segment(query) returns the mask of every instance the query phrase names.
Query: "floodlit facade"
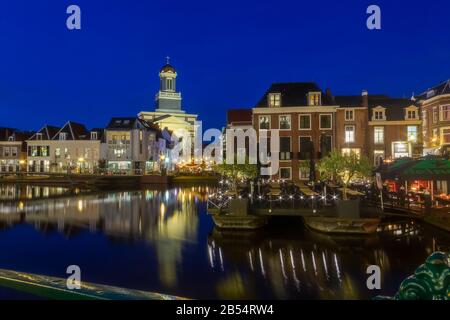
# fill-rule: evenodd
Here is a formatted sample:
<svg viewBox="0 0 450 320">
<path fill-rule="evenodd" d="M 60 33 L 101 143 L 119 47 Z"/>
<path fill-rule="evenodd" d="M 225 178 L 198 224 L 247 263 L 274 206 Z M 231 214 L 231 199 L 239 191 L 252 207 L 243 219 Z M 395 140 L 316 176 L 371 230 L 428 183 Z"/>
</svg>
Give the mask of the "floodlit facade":
<svg viewBox="0 0 450 320">
<path fill-rule="evenodd" d="M 60 128 L 47 125 L 42 128 L 31 137 L 27 142 L 27 171 L 33 173 L 46 173 L 50 172 L 65 173 L 95 173 L 99 168 L 99 162 L 101 158 L 101 147 L 102 129 L 96 129 L 89 132 L 84 125 L 70 121 Z"/>
</svg>

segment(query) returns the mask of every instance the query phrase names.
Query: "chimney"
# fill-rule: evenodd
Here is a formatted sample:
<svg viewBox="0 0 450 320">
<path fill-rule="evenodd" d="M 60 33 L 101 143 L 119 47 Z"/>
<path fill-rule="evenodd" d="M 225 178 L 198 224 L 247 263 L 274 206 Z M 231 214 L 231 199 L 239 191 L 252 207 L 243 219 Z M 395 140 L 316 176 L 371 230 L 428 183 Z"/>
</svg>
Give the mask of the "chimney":
<svg viewBox="0 0 450 320">
<path fill-rule="evenodd" d="M 325 92 L 325 95 L 330 102 L 333 101 L 333 96 L 332 96 L 330 88 L 327 88 Z"/>
<path fill-rule="evenodd" d="M 369 104 L 368 90 L 367 92 L 367 90 L 363 90 L 362 93 L 362 106 L 366 108 L 368 108 Z"/>
</svg>

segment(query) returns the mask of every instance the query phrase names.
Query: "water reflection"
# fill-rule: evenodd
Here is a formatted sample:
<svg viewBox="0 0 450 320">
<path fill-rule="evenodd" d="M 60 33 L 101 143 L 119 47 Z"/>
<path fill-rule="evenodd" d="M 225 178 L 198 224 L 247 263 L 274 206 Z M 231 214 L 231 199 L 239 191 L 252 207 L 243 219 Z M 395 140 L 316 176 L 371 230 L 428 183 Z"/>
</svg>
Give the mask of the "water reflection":
<svg viewBox="0 0 450 320">
<path fill-rule="evenodd" d="M 367 237 L 331 236 L 315 232 L 296 230 L 292 228 L 267 232 L 235 232 L 214 230 L 210 235 L 208 241 L 209 265 L 214 271 L 232 275 L 233 281 L 223 282 L 217 289 L 219 296 L 224 292 L 241 293 L 235 298 L 252 297 L 256 295 L 251 285 L 251 278 L 257 278 L 264 282 L 267 290 L 274 293 L 277 298 L 301 297 L 311 299 L 352 299 L 369 298 L 379 293 L 372 293 L 365 287 L 367 266 L 375 264 L 380 266 L 383 275 L 382 282 L 383 294 L 394 294 L 400 282 L 420 264 L 424 262 L 425 257 L 435 250 L 448 250 L 449 238 L 444 236 L 437 244 L 435 237 L 426 237 L 422 226 L 412 221 L 398 221 L 394 223 L 384 223 L 377 235 Z M 243 274 L 247 274 L 247 281 L 241 279 Z M 236 266 L 240 266 L 240 272 L 236 274 Z"/>
<path fill-rule="evenodd" d="M 299 219 L 272 220 L 270 227 L 255 232 L 221 231 L 213 228 L 211 218 L 207 215 L 205 202 L 208 194 L 215 192 L 207 187 L 190 187 L 165 190 L 144 190 L 71 195 L 53 193 L 54 197 L 31 199 L 18 195 L 0 203 L 0 224 L 5 231 L 0 233 L 0 246 L 12 249 L 7 252 L 0 250 L 0 269 L 5 265 L 31 272 L 36 264 L 43 273 L 58 267 L 64 261 L 74 261 L 65 248 L 78 252 L 77 258 L 92 282 L 106 283 L 126 287 L 156 291 L 193 298 L 260 298 L 349 299 L 369 298 L 379 293 L 366 290 L 366 267 L 374 263 L 381 266 L 383 294 L 394 294 L 400 282 L 414 270 L 434 250 L 448 250 L 450 242 L 448 235 L 412 221 L 390 221 L 381 225 L 376 235 L 367 237 L 331 236 L 305 230 Z M 37 239 L 21 227 L 31 225 L 45 237 Z M 56 247 L 54 233 L 64 235 L 65 243 L 61 248 Z M 51 258 L 35 260 L 36 252 Z M 106 239 L 106 247 L 102 245 Z M 55 250 L 48 254 L 47 250 Z"/>
</svg>

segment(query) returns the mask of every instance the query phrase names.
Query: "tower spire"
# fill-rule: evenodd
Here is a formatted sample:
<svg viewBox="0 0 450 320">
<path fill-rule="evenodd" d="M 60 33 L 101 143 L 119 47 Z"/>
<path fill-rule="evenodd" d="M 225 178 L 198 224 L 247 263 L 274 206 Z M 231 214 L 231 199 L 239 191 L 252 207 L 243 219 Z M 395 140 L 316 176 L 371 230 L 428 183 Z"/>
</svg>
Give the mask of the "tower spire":
<svg viewBox="0 0 450 320">
<path fill-rule="evenodd" d="M 170 63 L 170 57 L 168 56 L 166 56 L 166 64 L 169 65 Z"/>
</svg>

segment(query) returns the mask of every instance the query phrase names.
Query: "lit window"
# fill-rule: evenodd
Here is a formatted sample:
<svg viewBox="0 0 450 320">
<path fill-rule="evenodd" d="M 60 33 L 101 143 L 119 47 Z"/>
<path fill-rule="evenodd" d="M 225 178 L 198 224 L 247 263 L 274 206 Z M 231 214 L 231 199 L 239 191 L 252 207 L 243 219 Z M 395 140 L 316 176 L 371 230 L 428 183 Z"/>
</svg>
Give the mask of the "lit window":
<svg viewBox="0 0 450 320">
<path fill-rule="evenodd" d="M 353 126 L 345 126 L 345 142 L 347 143 L 351 143 L 355 141 L 355 127 Z"/>
<path fill-rule="evenodd" d="M 291 128 L 291 116 L 289 115 L 280 115 L 279 118 L 279 129 L 284 130 L 290 130 Z"/>
<path fill-rule="evenodd" d="M 384 143 L 384 127 L 374 127 L 374 143 L 380 144 Z"/>
<path fill-rule="evenodd" d="M 61 149 L 59 148 L 55 148 L 55 157 L 60 157 L 61 153 Z"/>
<path fill-rule="evenodd" d="M 280 107 L 281 105 L 281 94 L 279 93 L 270 93 L 269 96 L 269 107 Z"/>
<path fill-rule="evenodd" d="M 358 159 L 360 157 L 361 151 L 359 148 L 342 148 L 341 153 L 342 151 L 342 155 L 346 155 L 348 156 L 353 154 L 357 155 Z"/>
<path fill-rule="evenodd" d="M 311 128 L 311 117 L 308 113 L 307 115 L 299 115 L 299 129 L 304 130 L 310 130 Z"/>
<path fill-rule="evenodd" d="M 322 115 L 324 114 L 320 115 L 320 129 L 332 129 L 332 116 L 330 115 Z"/>
<path fill-rule="evenodd" d="M 348 121 L 353 121 L 354 119 L 354 110 L 345 110 L 345 120 Z"/>
<path fill-rule="evenodd" d="M 447 106 L 442 106 L 442 120 L 445 121 L 450 121 L 450 105 L 445 105 Z"/>
<path fill-rule="evenodd" d="M 270 117 L 268 116 L 260 116 L 259 119 L 259 129 L 268 130 L 270 129 Z"/>
<path fill-rule="evenodd" d="M 415 142 L 417 141 L 418 134 L 417 130 L 417 126 L 407 126 L 407 135 L 408 141 Z"/>
<path fill-rule="evenodd" d="M 311 106 L 317 106 L 321 105 L 321 93 L 309 93 L 308 105 Z"/>
<path fill-rule="evenodd" d="M 374 164 L 375 166 L 379 166 L 383 163 L 384 159 L 384 150 L 374 150 Z"/>
</svg>

